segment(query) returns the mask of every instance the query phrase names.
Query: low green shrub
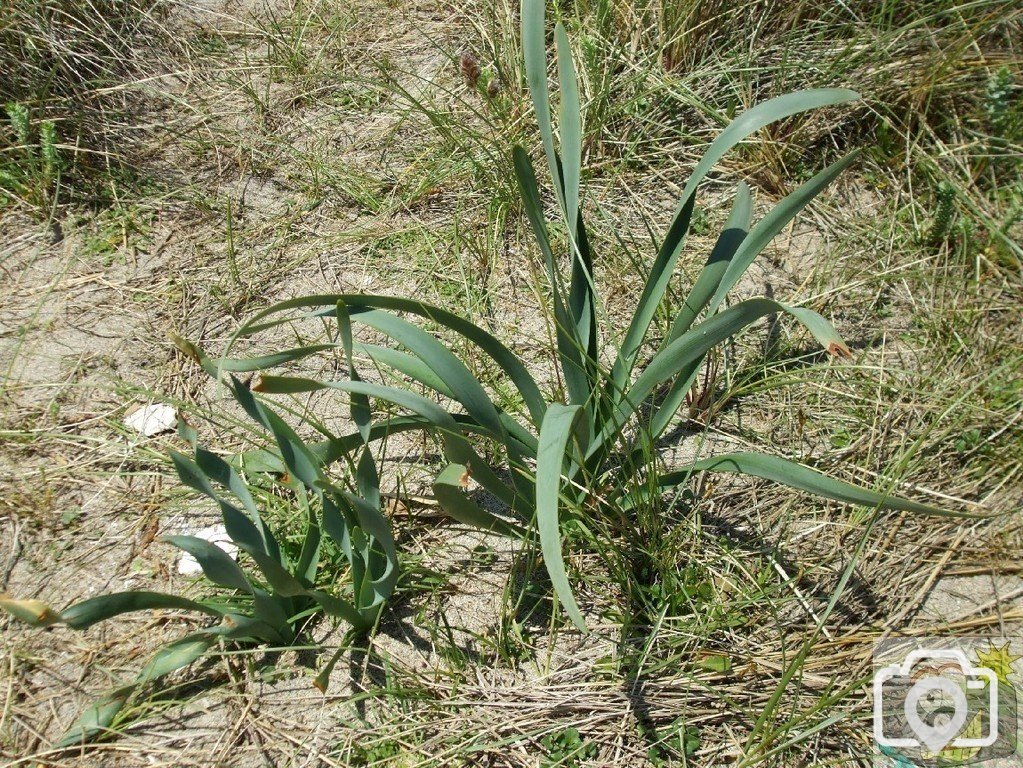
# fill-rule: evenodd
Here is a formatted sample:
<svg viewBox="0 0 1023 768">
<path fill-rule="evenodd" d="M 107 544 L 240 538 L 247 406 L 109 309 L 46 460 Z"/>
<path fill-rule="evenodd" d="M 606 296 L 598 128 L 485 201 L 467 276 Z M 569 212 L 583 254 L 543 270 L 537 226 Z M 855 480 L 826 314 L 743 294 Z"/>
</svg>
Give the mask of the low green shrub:
<svg viewBox="0 0 1023 768">
<path fill-rule="evenodd" d="M 56 125 L 52 120 L 44 120 L 33 126 L 30 111 L 24 104 L 14 102 L 6 104 L 5 109 L 14 143 L 7 153 L 0 155 L 0 190 L 21 199 L 38 208 L 48 209 L 56 199 L 63 162 L 62 154 L 58 144 Z"/>
</svg>

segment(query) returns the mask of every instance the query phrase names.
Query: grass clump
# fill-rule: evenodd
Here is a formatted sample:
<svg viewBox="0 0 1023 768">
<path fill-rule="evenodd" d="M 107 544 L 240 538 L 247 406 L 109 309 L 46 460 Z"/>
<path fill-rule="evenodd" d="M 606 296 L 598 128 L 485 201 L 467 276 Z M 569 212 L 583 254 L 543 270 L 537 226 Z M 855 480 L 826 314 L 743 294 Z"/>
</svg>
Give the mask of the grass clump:
<svg viewBox="0 0 1023 768">
<path fill-rule="evenodd" d="M 508 347 L 478 325 L 457 315 L 413 299 L 357 294 L 315 295 L 285 301 L 261 311 L 238 328 L 225 357 L 212 364 L 226 370 L 262 370 L 324 351 L 324 344 L 302 346 L 260 359 L 231 359 L 233 341 L 309 318 L 334 324 L 346 339 L 352 324 L 362 324 L 388 337 L 403 349 L 344 341 L 379 367 L 393 371 L 460 405 L 463 413 L 451 413 L 432 400 L 397 387 L 369 384 L 356 378 L 345 381 L 263 374 L 253 388 L 262 393 L 291 395 L 333 389 L 359 398 L 374 397 L 413 414 L 380 419 L 367 428 L 372 439 L 412 429 L 435 433 L 448 462 L 434 481 L 434 494 L 447 513 L 462 523 L 517 536 L 535 524 L 554 590 L 576 626 L 585 627 L 562 557 L 562 538 L 575 530 L 600 552 L 622 536 L 637 549 L 650 532 L 640 521 L 656 518 L 664 491 L 685 483 L 697 471 L 737 472 L 768 479 L 843 502 L 926 513 L 941 513 L 937 508 L 845 484 L 783 458 L 751 453 L 735 453 L 696 460 L 672 473 L 659 470 L 656 446 L 686 402 L 709 352 L 761 318 L 784 312 L 805 326 L 827 352 L 839 357 L 851 354 L 829 322 L 812 310 L 757 297 L 723 309 L 726 297 L 765 246 L 820 192 L 856 159 L 854 152 L 813 176 L 752 227 L 752 200 L 745 184 L 738 188 L 730 217 L 704 268 L 655 354 L 644 362 L 642 356 L 693 218 L 698 186 L 719 159 L 753 132 L 796 114 L 855 100 L 855 92 L 839 89 L 801 91 L 772 99 L 743 113 L 712 142 L 687 183 L 652 266 L 633 318 L 624 332 L 600 327 L 603 309 L 593 281 L 593 262 L 580 201 L 582 162 L 582 113 L 572 53 L 564 27 L 557 25 L 560 151 L 555 145 L 547 77 L 543 3 L 526 0 L 521 14 L 525 69 L 564 233 L 545 218 L 540 188 L 528 152 L 516 146 L 513 161 L 522 204 L 537 241 L 547 273 L 554 340 L 549 351 L 559 372 L 555 399 L 549 399 L 521 361 Z M 398 315 L 410 314 L 452 333 L 483 353 L 513 388 L 524 412 L 511 414 L 504 406 L 510 398 L 495 399 L 446 344 Z M 496 513 L 466 493 L 472 479 L 502 505 L 509 516 Z M 480 436 L 505 463 L 500 474 L 478 452 L 468 436 Z M 326 462 L 349 439 L 327 435 L 319 453 Z M 554 243 L 565 242 L 571 274 L 564 276 Z M 615 344 L 611 355 L 600 354 L 604 342 Z"/>
<path fill-rule="evenodd" d="M 162 0 L 103 0 L 87 3 L 70 0 L 3 0 L 0 4 L 0 68 L 5 73 L 0 83 L 0 104 L 5 104 L 10 125 L 0 130 L 0 201 L 7 205 L 21 203 L 38 217 L 45 217 L 57 201 L 102 202 L 111 184 L 129 178 L 125 147 L 131 120 L 141 104 L 130 84 L 154 69 L 152 61 L 166 37 L 157 18 L 162 14 Z M 55 173 L 62 164 L 64 173 Z"/>
</svg>

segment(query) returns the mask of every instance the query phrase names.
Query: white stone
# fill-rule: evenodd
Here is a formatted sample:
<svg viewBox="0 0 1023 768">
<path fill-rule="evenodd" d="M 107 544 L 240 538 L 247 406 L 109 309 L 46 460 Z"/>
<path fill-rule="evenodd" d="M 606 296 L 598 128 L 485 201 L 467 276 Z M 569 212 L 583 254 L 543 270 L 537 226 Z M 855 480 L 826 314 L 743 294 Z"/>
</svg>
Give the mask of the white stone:
<svg viewBox="0 0 1023 768">
<path fill-rule="evenodd" d="M 173 407 L 163 404 L 150 404 L 135 411 L 125 418 L 125 425 L 144 436 L 149 437 L 173 429 L 176 424 L 176 412 Z"/>
<path fill-rule="evenodd" d="M 237 558 L 238 548 L 229 537 L 223 524 L 218 524 L 195 530 L 182 531 L 183 535 L 188 535 L 203 539 L 217 546 L 232 558 Z M 177 569 L 179 574 L 187 576 L 197 576 L 202 574 L 201 566 L 190 553 L 182 552 L 178 560 Z"/>
</svg>

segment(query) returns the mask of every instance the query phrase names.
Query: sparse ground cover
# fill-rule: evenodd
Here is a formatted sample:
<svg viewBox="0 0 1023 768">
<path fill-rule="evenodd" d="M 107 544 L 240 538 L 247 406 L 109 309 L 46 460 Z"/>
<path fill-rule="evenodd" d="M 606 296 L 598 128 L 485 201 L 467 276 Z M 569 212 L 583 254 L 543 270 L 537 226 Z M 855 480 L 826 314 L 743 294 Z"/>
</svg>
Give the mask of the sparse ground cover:
<svg viewBox="0 0 1023 768">
<path fill-rule="evenodd" d="M 853 349 L 852 361 L 830 361 L 784 317 L 760 324 L 709 359 L 680 434 L 707 451 L 755 449 L 796 459 L 836 476 L 948 508 L 1000 513 L 991 520 L 954 520 L 852 508 L 754 481 L 707 476 L 638 525 L 639 539 L 595 556 L 579 530 L 566 539 L 567 568 L 591 632 L 581 636 L 554 606 L 535 548 L 455 526 L 432 503 L 430 483 L 440 465 L 433 440 L 400 436 L 388 442 L 386 504 L 402 557 L 403 577 L 366 650 L 343 654 L 323 695 L 311 681 L 345 639 L 345 626 L 318 620 L 299 649 L 217 649 L 159 688 L 139 691 L 107 743 L 60 752 L 50 746 L 92 700 L 134 676 L 159 645 L 200 626 L 194 613 L 131 614 L 81 633 L 4 624 L 0 751 L 13 764 L 361 765 L 850 764 L 869 761 L 866 691 L 872 643 L 889 633 L 1006 631 L 1020 620 L 1021 372 L 1020 11 L 1008 2 L 854 4 L 579 4 L 554 11 L 572 38 L 582 83 L 587 219 L 606 316 L 623 324 L 634 310 L 654 246 L 700 153 L 731 117 L 770 97 L 802 87 L 855 87 L 863 102 L 791 119 L 762 132 L 719 165 L 704 188 L 673 291 L 654 326 L 661 336 L 721 230 L 737 180 L 751 183 L 756 215 L 850 148 L 866 148 L 857 165 L 782 233 L 737 291 L 810 307 L 829 318 Z M 226 455 L 268 443 L 168 336 L 174 332 L 217 354 L 244 317 L 274 302 L 303 294 L 368 291 L 414 297 L 462 313 L 514 347 L 549 395 L 556 397 L 544 272 L 517 195 L 509 149 L 515 142 L 542 156 L 522 69 L 516 4 L 113 4 L 102 19 L 67 7 L 9 0 L 0 27 L 0 51 L 11 67 L 0 166 L 3 212 L 1 590 L 60 606 L 104 592 L 150 588 L 201 597 L 208 588 L 179 575 L 164 536 L 216 520 L 216 512 L 179 483 L 167 454 L 188 446 L 173 434 L 144 439 L 122 426 L 125 413 L 148 402 L 171 402 L 199 431 L 203 445 Z M 270 483 L 258 498 L 287 546 L 301 545 L 289 495 Z M 344 403 L 317 395 L 293 407 L 341 430 L 349 418 Z M 660 453 L 668 469 L 684 461 L 669 438 Z M 501 384 L 478 356 L 474 373 L 493 388 Z M 261 339 L 277 349 L 294 338 Z"/>
</svg>

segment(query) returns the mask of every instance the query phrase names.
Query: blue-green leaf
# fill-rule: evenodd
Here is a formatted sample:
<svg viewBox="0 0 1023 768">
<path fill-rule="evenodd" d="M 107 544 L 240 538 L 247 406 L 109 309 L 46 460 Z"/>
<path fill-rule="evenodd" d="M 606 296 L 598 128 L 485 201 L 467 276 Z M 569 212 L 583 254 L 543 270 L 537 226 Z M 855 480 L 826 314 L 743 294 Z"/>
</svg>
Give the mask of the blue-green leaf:
<svg viewBox="0 0 1023 768">
<path fill-rule="evenodd" d="M 585 623 L 568 580 L 561 549 L 561 531 L 559 521 L 562 475 L 567 451 L 573 438 L 578 442 L 586 440 L 585 410 L 581 406 L 553 404 L 549 407 L 541 428 L 537 458 L 536 509 L 538 530 L 545 564 L 551 579 L 552 585 L 566 612 L 576 626 L 582 631 L 586 631 Z M 586 445 L 578 445 L 579 450 L 583 449 Z"/>
</svg>

